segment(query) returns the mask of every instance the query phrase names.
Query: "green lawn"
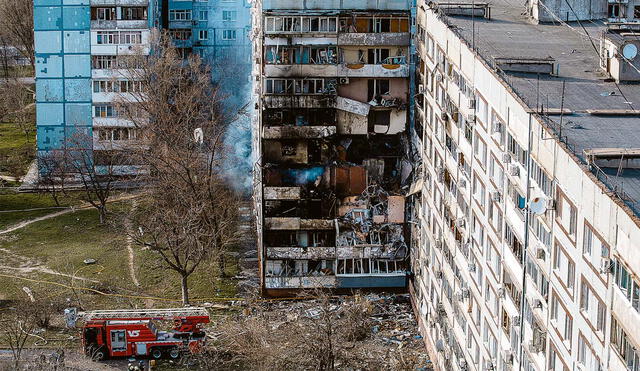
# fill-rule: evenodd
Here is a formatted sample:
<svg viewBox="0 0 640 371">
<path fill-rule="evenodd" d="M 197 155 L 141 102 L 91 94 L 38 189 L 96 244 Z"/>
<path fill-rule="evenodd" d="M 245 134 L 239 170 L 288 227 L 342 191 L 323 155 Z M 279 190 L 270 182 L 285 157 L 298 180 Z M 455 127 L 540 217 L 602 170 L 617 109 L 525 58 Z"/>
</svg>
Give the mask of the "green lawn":
<svg viewBox="0 0 640 371">
<path fill-rule="evenodd" d="M 73 290 L 44 283 L 37 283 L 0 276 L 0 300 L 10 300 L 22 294 L 22 287 L 26 285 L 32 289 L 48 295 L 52 293 L 62 297 L 77 297 L 88 308 L 125 308 L 133 305 L 180 306 L 179 302 L 135 297 L 144 296 L 180 300 L 179 276 L 159 263 L 158 256 L 153 252 L 134 247 L 134 264 L 141 287 L 135 287 L 130 274 L 126 235 L 112 224 L 99 225 L 95 209 L 88 209 L 37 222 L 15 232 L 0 236 L 0 254 L 4 251 L 19 255 L 22 260 L 5 253 L 5 262 L 0 265 L 25 266 L 25 258 L 30 260 L 26 267 L 37 263 L 60 273 L 79 276 L 100 282 L 74 281 L 75 285 L 96 289 L 101 291 L 131 297 L 105 296 L 82 290 Z M 191 299 L 206 298 L 208 302 L 218 297 L 234 297 L 236 293 L 235 283 L 229 279 L 218 279 L 213 264 L 205 264 L 191 276 L 189 282 Z M 71 278 L 39 271 L 27 272 L 13 271 L 0 268 L 0 272 L 32 279 L 57 282 L 68 285 L 72 282 Z M 237 273 L 236 259 L 229 259 L 227 273 L 231 277 Z M 83 260 L 89 258 L 96 259 L 98 264 L 84 265 Z M 127 208 L 126 204 L 111 205 L 113 210 Z"/>
</svg>

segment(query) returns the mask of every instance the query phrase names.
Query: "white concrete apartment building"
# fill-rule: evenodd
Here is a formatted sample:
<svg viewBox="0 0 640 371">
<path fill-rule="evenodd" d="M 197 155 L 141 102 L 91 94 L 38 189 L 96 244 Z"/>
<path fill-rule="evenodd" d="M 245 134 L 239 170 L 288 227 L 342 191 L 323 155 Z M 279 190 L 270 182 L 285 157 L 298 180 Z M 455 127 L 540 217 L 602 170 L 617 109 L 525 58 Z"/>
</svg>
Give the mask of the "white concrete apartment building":
<svg viewBox="0 0 640 371">
<path fill-rule="evenodd" d="M 106 173 L 129 174 L 134 169 L 127 163 L 120 163 L 112 154 L 125 149 L 137 140 L 137 130 L 134 123 L 118 114 L 116 102 L 129 101 L 135 102 L 141 91 L 142 83 L 131 77 L 131 63 L 125 63 L 127 56 L 140 53 L 149 54 L 151 28 L 160 26 L 154 22 L 157 11 L 156 5 L 146 0 L 91 0 L 91 38 L 92 119 L 94 160 L 97 168 L 108 167 Z"/>
<path fill-rule="evenodd" d="M 525 6 L 516 0 L 443 3 L 418 1 L 415 41 L 418 55 L 416 84 L 415 143 L 423 168 L 414 181 L 411 250 L 414 278 L 410 285 L 423 334 L 433 361 L 439 370 L 640 370 L 640 118 L 640 86 L 629 84 L 640 76 L 639 40 L 634 23 L 589 22 L 585 24 L 537 24 L 526 17 Z"/>
</svg>

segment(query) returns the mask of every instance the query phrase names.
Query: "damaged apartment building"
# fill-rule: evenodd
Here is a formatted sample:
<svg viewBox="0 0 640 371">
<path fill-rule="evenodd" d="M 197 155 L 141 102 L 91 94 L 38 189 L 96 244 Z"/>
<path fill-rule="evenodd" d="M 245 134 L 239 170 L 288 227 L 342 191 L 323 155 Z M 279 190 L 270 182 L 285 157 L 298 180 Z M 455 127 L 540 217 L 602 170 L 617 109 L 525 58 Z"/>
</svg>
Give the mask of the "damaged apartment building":
<svg viewBox="0 0 640 371">
<path fill-rule="evenodd" d="M 405 288 L 409 269 L 405 217 L 406 181 L 413 168 L 406 158 L 407 141 L 406 136 L 410 104 L 410 9 L 408 1 L 302 1 L 265 0 L 254 4 L 254 76 L 257 114 L 254 119 L 254 151 L 259 159 L 254 172 L 254 193 L 257 217 L 261 282 L 266 293 L 276 295 L 293 290 L 319 287 L 341 289 L 364 288 Z"/>
</svg>

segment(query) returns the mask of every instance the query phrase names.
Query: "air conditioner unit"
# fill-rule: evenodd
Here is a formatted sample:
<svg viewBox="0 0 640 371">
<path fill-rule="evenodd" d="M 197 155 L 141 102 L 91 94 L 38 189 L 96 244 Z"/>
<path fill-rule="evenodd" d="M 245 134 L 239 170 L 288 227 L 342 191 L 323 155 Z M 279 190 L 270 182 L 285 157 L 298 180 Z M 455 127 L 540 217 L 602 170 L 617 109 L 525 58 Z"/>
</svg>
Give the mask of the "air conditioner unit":
<svg viewBox="0 0 640 371">
<path fill-rule="evenodd" d="M 505 351 L 504 354 L 504 359 L 507 364 L 513 364 L 514 359 L 514 355 L 512 351 Z"/>
<path fill-rule="evenodd" d="M 460 179 L 459 182 L 459 187 L 462 188 L 466 188 L 467 184 L 466 180 L 464 179 Z"/>
<path fill-rule="evenodd" d="M 448 116 L 447 112 L 443 111 L 442 111 L 440 115 L 441 120 L 445 120 L 444 121 L 448 120 Z"/>
<path fill-rule="evenodd" d="M 507 152 L 503 152 L 505 153 L 502 153 L 502 162 L 505 163 L 510 163 L 511 159 L 511 154 Z"/>
<path fill-rule="evenodd" d="M 546 209 L 549 210 L 554 210 L 556 205 L 555 200 L 551 199 L 547 199 L 546 204 Z"/>
<path fill-rule="evenodd" d="M 511 322 L 512 326 L 519 326 L 520 321 L 520 317 L 519 315 L 515 315 L 511 317 Z"/>
<path fill-rule="evenodd" d="M 546 258 L 546 248 L 542 247 L 543 246 L 538 246 L 536 249 L 536 258 L 541 260 L 545 260 Z"/>
<path fill-rule="evenodd" d="M 476 270 L 476 265 L 473 263 L 469 263 L 468 266 L 468 270 L 471 272 L 475 272 Z"/>
<path fill-rule="evenodd" d="M 466 224 L 466 222 L 464 218 L 461 218 L 456 220 L 456 226 L 460 228 L 464 228 Z"/>
<path fill-rule="evenodd" d="M 475 122 L 476 118 L 476 115 L 473 113 L 467 113 L 465 116 L 465 121 L 471 123 Z"/>
<path fill-rule="evenodd" d="M 472 98 L 468 100 L 468 108 L 471 109 L 475 109 L 476 107 L 476 99 L 474 98 Z"/>
<path fill-rule="evenodd" d="M 532 301 L 532 305 L 534 309 L 542 309 L 542 301 L 539 299 L 533 299 Z"/>
<path fill-rule="evenodd" d="M 488 371 L 494 371 L 495 369 L 494 362 L 493 364 L 492 360 L 488 360 L 490 361 L 486 361 L 485 366 L 485 370 Z"/>
<path fill-rule="evenodd" d="M 501 193 L 499 191 L 495 191 L 491 193 L 491 200 L 494 202 L 500 202 L 501 200 Z"/>
<path fill-rule="evenodd" d="M 344 85 L 349 84 L 349 78 L 347 77 L 340 77 L 338 83 L 342 85 Z"/>
<path fill-rule="evenodd" d="M 443 274 L 442 271 L 439 270 L 435 272 L 435 278 L 439 280 L 443 278 Z"/>
<path fill-rule="evenodd" d="M 509 164 L 508 169 L 509 174 L 512 176 L 519 176 L 520 172 L 520 169 L 518 165 L 516 164 Z"/>
<path fill-rule="evenodd" d="M 613 264 L 612 264 L 610 259 L 608 258 L 606 258 L 602 257 L 600 263 L 600 268 L 599 270 L 601 274 L 607 274 L 612 272 Z"/>
<path fill-rule="evenodd" d="M 435 74 L 435 78 L 436 82 L 441 82 L 443 80 L 443 76 L 440 72 L 436 72 Z"/>
<path fill-rule="evenodd" d="M 425 92 L 425 88 L 423 84 L 419 84 L 418 88 L 418 92 L 419 94 L 423 94 Z"/>
<path fill-rule="evenodd" d="M 465 287 L 466 288 L 462 288 L 461 291 L 463 298 L 466 299 L 470 297 L 470 291 L 469 289 Z"/>
<path fill-rule="evenodd" d="M 499 287 L 497 291 L 497 295 L 499 298 L 503 298 L 505 294 L 505 289 L 503 287 Z"/>
<path fill-rule="evenodd" d="M 443 243 L 441 239 L 436 239 L 435 242 L 435 246 L 437 249 L 441 249 Z"/>
<path fill-rule="evenodd" d="M 492 133 L 501 133 L 501 130 L 500 125 L 496 125 L 496 124 L 495 120 L 492 126 Z"/>
<path fill-rule="evenodd" d="M 455 295 L 456 300 L 460 302 L 462 302 L 464 299 L 464 297 L 463 297 L 461 292 L 457 292 Z"/>
<path fill-rule="evenodd" d="M 463 358 L 462 358 L 458 360 L 458 365 L 461 370 L 466 370 L 467 368 L 467 363 L 465 359 Z"/>
</svg>

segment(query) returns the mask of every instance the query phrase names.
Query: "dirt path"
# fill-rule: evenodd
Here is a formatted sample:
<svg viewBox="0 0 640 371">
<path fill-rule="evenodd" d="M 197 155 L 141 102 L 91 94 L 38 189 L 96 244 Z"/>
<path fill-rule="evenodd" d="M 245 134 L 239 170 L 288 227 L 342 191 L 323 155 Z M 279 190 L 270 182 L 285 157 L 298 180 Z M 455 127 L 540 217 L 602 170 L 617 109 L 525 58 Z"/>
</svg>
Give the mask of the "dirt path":
<svg viewBox="0 0 640 371">
<path fill-rule="evenodd" d="M 45 220 L 53 218 L 73 212 L 77 210 L 84 210 L 93 207 L 90 204 L 86 203 L 75 207 L 71 207 L 67 209 L 57 212 L 21 222 L 5 229 L 0 231 L 0 235 L 10 233 L 23 228 L 34 223 Z M 117 202 L 135 198 L 139 195 L 127 195 L 125 196 L 117 197 L 106 202 L 110 203 Z"/>
<path fill-rule="evenodd" d="M 129 272 L 133 283 L 139 288 L 140 284 L 136 276 L 134 260 L 134 251 L 132 247 L 133 243 L 133 238 L 131 237 L 132 231 L 132 227 L 130 221 L 127 220 L 126 224 L 127 234 L 127 244 L 128 258 Z M 138 203 L 134 200 L 132 203 L 132 209 L 135 209 Z"/>
<path fill-rule="evenodd" d="M 3 263 L 0 267 L 0 270 L 7 270 L 15 272 L 19 274 L 28 274 L 36 272 L 43 273 L 90 282 L 99 283 L 100 281 L 90 279 L 74 275 L 64 273 L 53 270 L 31 258 L 17 254 L 9 249 L 0 248 L 0 252 L 3 257 Z M 8 263 L 11 265 L 6 265 Z"/>
</svg>

